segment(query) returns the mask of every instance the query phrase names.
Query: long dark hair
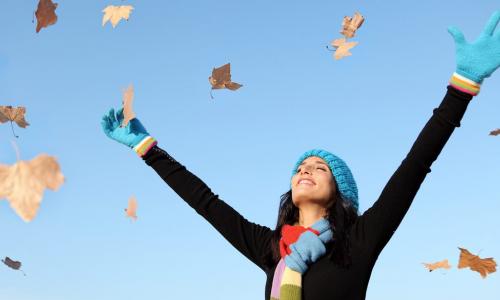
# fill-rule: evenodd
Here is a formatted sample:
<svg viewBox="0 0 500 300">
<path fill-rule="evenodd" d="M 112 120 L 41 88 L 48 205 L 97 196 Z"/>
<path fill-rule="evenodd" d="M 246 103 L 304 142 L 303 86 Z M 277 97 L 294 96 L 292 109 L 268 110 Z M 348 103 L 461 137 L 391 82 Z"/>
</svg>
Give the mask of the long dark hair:
<svg viewBox="0 0 500 300">
<path fill-rule="evenodd" d="M 330 201 L 335 201 L 327 209 L 327 216 L 324 217 L 330 222 L 333 235 L 333 245 L 328 257 L 337 265 L 341 267 L 346 268 L 351 265 L 351 256 L 348 229 L 355 221 L 358 215 L 357 211 L 350 202 L 343 199 L 337 189 L 335 194 Z M 276 263 L 281 258 L 279 250 L 279 241 L 281 237 L 281 230 L 284 224 L 294 225 L 299 219 L 299 209 L 292 203 L 292 191 L 290 190 L 281 196 L 279 211 L 276 228 L 271 239 L 272 257 Z"/>
</svg>

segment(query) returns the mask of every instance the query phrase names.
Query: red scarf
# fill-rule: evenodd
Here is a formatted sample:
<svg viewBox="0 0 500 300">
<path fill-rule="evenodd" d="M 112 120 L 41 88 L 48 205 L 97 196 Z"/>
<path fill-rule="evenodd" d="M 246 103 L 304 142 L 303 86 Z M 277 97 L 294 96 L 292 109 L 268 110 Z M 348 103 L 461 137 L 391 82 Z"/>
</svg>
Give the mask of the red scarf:
<svg viewBox="0 0 500 300">
<path fill-rule="evenodd" d="M 308 228 L 298 225 L 293 225 L 284 224 L 281 230 L 281 238 L 279 243 L 280 253 L 281 257 L 283 258 L 291 253 L 291 248 L 290 250 L 289 245 L 295 243 L 301 234 L 306 231 L 310 231 L 319 236 L 320 232 L 312 228 Z"/>
</svg>

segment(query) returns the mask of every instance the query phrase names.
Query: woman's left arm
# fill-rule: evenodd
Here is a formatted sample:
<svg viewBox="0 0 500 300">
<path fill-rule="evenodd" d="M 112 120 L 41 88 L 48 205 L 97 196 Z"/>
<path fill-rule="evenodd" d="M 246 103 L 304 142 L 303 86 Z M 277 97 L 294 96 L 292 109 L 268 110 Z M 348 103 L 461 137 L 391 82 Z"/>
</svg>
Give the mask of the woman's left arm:
<svg viewBox="0 0 500 300">
<path fill-rule="evenodd" d="M 500 65 L 500 30 L 494 33 L 496 26 L 500 20 L 500 11 L 496 11 L 492 16 L 480 37 L 472 45 L 466 42 L 461 32 L 456 27 L 449 27 L 448 30 L 455 40 L 456 46 L 457 68 L 450 81 L 447 92 L 439 107 L 433 110 L 433 114 L 420 133 L 406 157 L 387 183 L 377 201 L 357 221 L 353 233 L 373 247 L 376 253 L 380 252 L 390 239 L 402 220 L 427 174 L 431 172 L 431 165 L 437 158 L 455 128 L 460 126 L 460 122 L 470 101 L 478 92 L 483 79 L 489 77 Z"/>
</svg>

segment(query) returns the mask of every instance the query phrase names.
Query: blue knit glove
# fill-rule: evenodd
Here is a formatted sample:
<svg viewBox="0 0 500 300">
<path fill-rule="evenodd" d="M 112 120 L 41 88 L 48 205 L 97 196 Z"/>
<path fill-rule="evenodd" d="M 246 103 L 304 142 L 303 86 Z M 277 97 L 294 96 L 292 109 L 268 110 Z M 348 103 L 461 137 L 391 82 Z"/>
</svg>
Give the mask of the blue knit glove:
<svg viewBox="0 0 500 300">
<path fill-rule="evenodd" d="M 142 157 L 147 151 L 156 144 L 156 140 L 150 136 L 148 132 L 137 118 L 131 119 L 126 127 L 120 127 L 124 118 L 123 112 L 123 108 L 117 111 L 115 116 L 115 112 L 112 107 L 107 114 L 103 116 L 101 123 L 102 128 L 105 134 L 110 138 L 132 148 Z"/>
<path fill-rule="evenodd" d="M 500 11 L 495 11 L 490 18 L 486 26 L 480 36 L 471 44 L 466 41 L 462 32 L 456 27 L 452 26 L 448 27 L 448 32 L 453 36 L 456 47 L 456 73 L 465 77 L 477 83 L 482 83 L 483 79 L 489 77 L 500 65 L 500 29 L 495 34 L 495 29 L 500 20 Z"/>
</svg>

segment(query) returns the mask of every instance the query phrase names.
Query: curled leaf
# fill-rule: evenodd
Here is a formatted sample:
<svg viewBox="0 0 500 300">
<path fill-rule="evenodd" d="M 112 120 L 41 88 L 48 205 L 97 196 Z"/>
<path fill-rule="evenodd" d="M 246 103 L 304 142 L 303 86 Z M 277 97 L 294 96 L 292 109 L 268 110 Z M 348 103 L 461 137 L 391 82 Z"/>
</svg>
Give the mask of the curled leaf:
<svg viewBox="0 0 500 300">
<path fill-rule="evenodd" d="M 433 263 L 423 263 L 426 268 L 431 272 L 439 268 L 448 269 L 452 268 L 451 267 L 449 264 L 447 259 L 441 261 Z"/>
<path fill-rule="evenodd" d="M 124 91 L 123 98 L 123 102 L 122 100 L 123 106 L 123 111 L 124 117 L 123 121 L 121 125 L 123 127 L 127 126 L 128 122 L 134 118 L 135 118 L 135 114 L 133 110 L 133 106 L 132 106 L 134 95 L 134 90 L 132 85 L 131 85 Z"/>
<path fill-rule="evenodd" d="M 211 89 L 221 89 L 226 88 L 233 91 L 238 89 L 243 86 L 242 85 L 238 83 L 234 82 L 231 81 L 230 64 L 231 63 L 228 63 L 218 68 L 213 68 L 212 72 L 212 76 L 209 77 L 209 81 L 212 87 Z"/>
<path fill-rule="evenodd" d="M 500 128 L 495 130 L 494 130 L 489 133 L 489 135 L 495 136 L 500 135 Z"/>
<path fill-rule="evenodd" d="M 9 258 L 10 257 L 5 257 L 5 259 L 2 259 L 2 262 L 9 267 L 15 270 L 19 270 L 20 271 L 24 273 L 22 274 L 27 275 L 24 272 L 25 271 L 20 270 L 21 264 L 22 266 L 21 262 L 17 261 L 15 261 Z"/>
<path fill-rule="evenodd" d="M 483 279 L 490 273 L 496 272 L 496 263 L 493 258 L 486 258 L 482 259 L 478 256 L 471 253 L 467 250 L 459 247 L 461 252 L 460 254 L 458 267 L 459 269 L 464 268 L 468 268 L 479 273 Z"/>
<path fill-rule="evenodd" d="M 137 201 L 135 197 L 133 196 L 129 197 L 128 206 L 125 210 L 126 216 L 131 218 L 132 220 L 136 221 L 137 219 L 136 210 L 137 212 Z"/>
<path fill-rule="evenodd" d="M 339 32 L 347 38 L 351 38 L 355 36 L 356 31 L 360 28 L 364 21 L 364 17 L 358 12 L 356 12 L 354 16 L 354 17 L 345 16 L 343 19 L 342 26 L 342 30 Z"/>
<path fill-rule="evenodd" d="M 47 27 L 56 23 L 57 21 L 57 16 L 55 13 L 55 11 L 58 5 L 57 3 L 53 3 L 52 0 L 40 0 L 38 4 L 37 11 L 36 9 L 35 15 L 37 19 L 37 23 L 36 32 L 38 33 L 42 28 Z"/>
</svg>

